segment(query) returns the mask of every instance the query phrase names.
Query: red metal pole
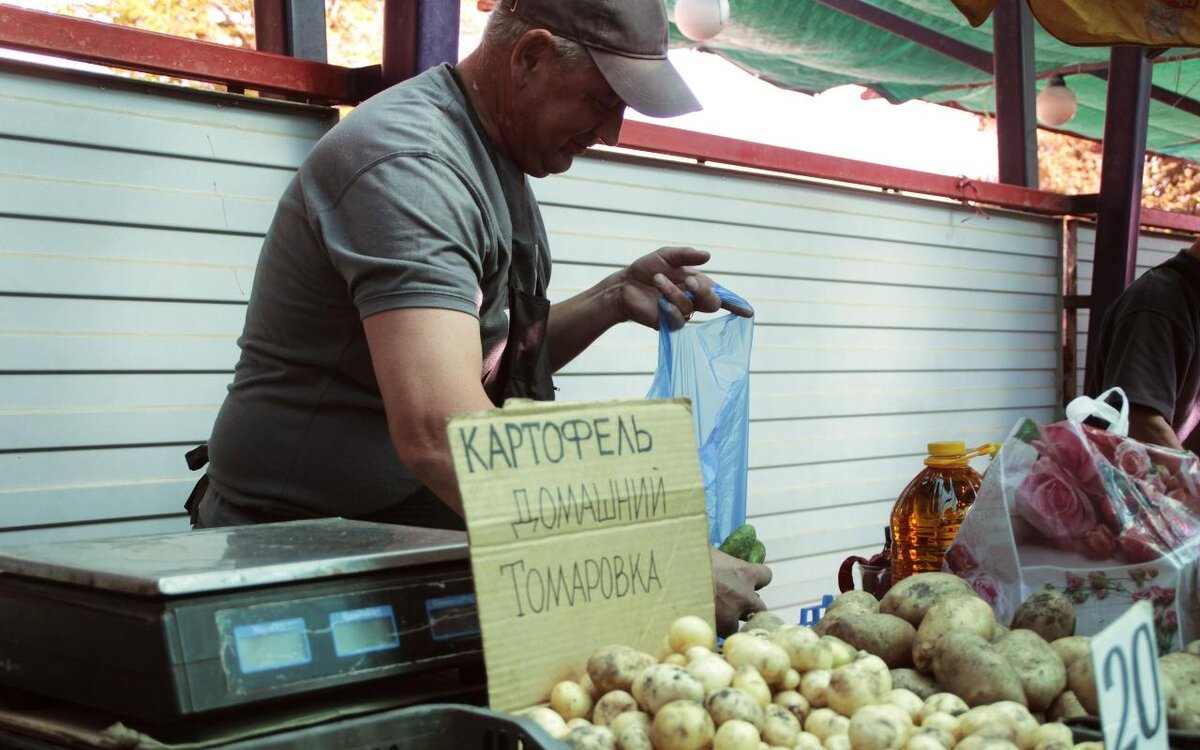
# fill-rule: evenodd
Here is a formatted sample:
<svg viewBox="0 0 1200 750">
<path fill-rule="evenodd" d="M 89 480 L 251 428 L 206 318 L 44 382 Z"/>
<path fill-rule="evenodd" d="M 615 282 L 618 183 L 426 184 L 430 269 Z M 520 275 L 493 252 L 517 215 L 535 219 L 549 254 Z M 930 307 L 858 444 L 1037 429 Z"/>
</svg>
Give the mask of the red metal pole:
<svg viewBox="0 0 1200 750">
<path fill-rule="evenodd" d="M 412 77 L 417 71 L 416 52 L 418 28 L 418 0 L 384 0 L 384 17 L 382 67 L 382 85 L 386 87 Z"/>
<path fill-rule="evenodd" d="M 999 0 L 994 12 L 993 22 L 999 182 L 1034 188 L 1038 187 L 1037 150 L 1034 86 L 1033 18 L 1023 0 Z"/>
<path fill-rule="evenodd" d="M 1112 51 L 1105 115 L 1100 196 L 1097 208 L 1097 229 L 1088 334 L 1089 342 L 1098 342 L 1105 313 L 1133 278 L 1139 240 L 1141 200 L 1150 96 L 1151 64 L 1143 49 L 1129 46 L 1116 46 Z M 1090 380 L 1095 364 L 1097 347 L 1088 345 L 1088 375 Z"/>
<path fill-rule="evenodd" d="M 254 0 L 253 9 L 255 28 L 255 44 L 258 51 L 281 55 L 288 55 L 286 35 L 285 0 Z"/>
</svg>

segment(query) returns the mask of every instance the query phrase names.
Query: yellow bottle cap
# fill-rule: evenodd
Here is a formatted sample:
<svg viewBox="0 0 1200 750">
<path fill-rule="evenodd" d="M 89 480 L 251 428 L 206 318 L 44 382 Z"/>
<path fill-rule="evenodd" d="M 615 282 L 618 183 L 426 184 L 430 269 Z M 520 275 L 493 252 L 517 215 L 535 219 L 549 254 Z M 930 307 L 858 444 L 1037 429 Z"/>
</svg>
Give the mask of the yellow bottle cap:
<svg viewBox="0 0 1200 750">
<path fill-rule="evenodd" d="M 964 442 L 960 441 L 944 441 L 942 442 L 931 442 L 927 444 L 927 449 L 930 456 L 943 457 L 962 456 L 966 451 L 966 446 Z"/>
<path fill-rule="evenodd" d="M 963 441 L 941 441 L 928 443 L 927 448 L 929 455 L 924 461 L 925 465 L 939 467 L 958 467 L 967 466 L 971 458 L 983 455 L 995 456 L 1001 447 L 999 443 L 986 443 L 974 449 L 968 451 Z"/>
</svg>

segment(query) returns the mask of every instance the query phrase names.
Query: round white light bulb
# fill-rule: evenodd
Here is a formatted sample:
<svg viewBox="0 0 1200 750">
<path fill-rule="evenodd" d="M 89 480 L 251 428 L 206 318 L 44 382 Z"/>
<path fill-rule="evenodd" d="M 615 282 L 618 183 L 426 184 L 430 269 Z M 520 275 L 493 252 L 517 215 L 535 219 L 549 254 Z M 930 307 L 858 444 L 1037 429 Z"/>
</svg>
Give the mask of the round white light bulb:
<svg viewBox="0 0 1200 750">
<path fill-rule="evenodd" d="M 677 0 L 674 7 L 674 20 L 681 32 L 691 40 L 700 42 L 712 39 L 721 32 L 729 18 L 729 0 Z"/>
<path fill-rule="evenodd" d="M 1038 94 L 1036 101 L 1036 112 L 1038 120 L 1043 124 L 1052 127 L 1061 126 L 1073 118 L 1077 109 L 1077 100 L 1075 95 L 1066 85 L 1062 76 L 1053 76 L 1047 86 Z"/>
</svg>

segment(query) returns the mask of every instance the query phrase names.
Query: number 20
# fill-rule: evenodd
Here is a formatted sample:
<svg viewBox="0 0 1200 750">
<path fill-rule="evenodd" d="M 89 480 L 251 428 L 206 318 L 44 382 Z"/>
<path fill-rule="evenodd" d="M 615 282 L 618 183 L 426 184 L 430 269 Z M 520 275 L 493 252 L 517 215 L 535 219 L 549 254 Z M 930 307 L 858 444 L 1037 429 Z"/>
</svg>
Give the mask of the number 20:
<svg viewBox="0 0 1200 750">
<path fill-rule="evenodd" d="M 1113 688 L 1116 678 L 1120 681 L 1120 698 L 1121 712 L 1119 728 L 1115 744 L 1118 750 L 1136 750 L 1139 745 L 1139 736 L 1132 736 L 1126 744 L 1125 737 L 1130 711 L 1136 707 L 1138 718 L 1138 729 L 1141 739 L 1148 739 L 1157 734 L 1161 727 L 1160 695 L 1157 683 L 1152 680 L 1154 698 L 1148 705 L 1143 690 L 1143 674 L 1152 674 L 1152 670 L 1143 670 L 1141 656 L 1151 660 L 1158 658 L 1152 635 L 1146 625 L 1142 624 L 1135 631 L 1128 647 L 1132 657 L 1132 680 L 1124 651 L 1120 649 L 1111 649 L 1104 659 L 1104 688 L 1106 693 Z M 1132 682 L 1134 702 L 1129 701 Z"/>
</svg>

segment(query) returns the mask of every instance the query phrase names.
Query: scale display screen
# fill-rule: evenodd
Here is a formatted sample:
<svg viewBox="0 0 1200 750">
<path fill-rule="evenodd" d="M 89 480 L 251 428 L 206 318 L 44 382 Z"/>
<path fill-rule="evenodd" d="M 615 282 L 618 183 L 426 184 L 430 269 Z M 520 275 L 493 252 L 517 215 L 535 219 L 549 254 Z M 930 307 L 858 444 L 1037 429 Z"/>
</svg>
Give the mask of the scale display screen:
<svg viewBox="0 0 1200 750">
<path fill-rule="evenodd" d="M 246 675 L 310 663 L 312 656 L 304 618 L 291 618 L 272 622 L 247 624 L 235 627 L 233 631 L 240 670 Z"/>
<path fill-rule="evenodd" d="M 331 613 L 329 619 L 335 651 L 338 657 L 346 657 L 398 648 L 401 643 L 392 606 L 383 605 Z"/>
<path fill-rule="evenodd" d="M 445 641 L 480 634 L 480 629 L 476 605 L 476 598 L 474 594 L 460 594 L 426 600 L 425 606 L 430 628 L 431 637 L 436 641 Z"/>
</svg>

